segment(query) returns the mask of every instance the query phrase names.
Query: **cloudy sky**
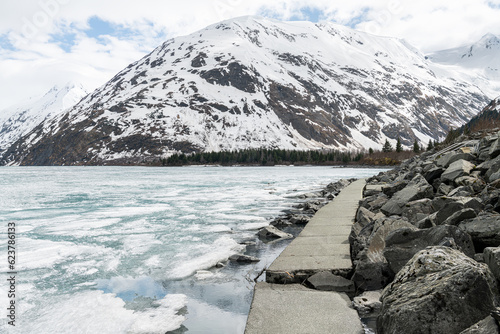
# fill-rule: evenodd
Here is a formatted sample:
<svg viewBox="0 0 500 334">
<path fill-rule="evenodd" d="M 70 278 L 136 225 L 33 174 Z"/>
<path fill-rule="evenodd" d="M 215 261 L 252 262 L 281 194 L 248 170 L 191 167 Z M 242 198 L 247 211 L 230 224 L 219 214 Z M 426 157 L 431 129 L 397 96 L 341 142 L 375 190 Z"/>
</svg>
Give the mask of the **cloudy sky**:
<svg viewBox="0 0 500 334">
<path fill-rule="evenodd" d="M 79 82 L 91 90 L 103 84 L 128 64 L 142 57 L 168 38 L 188 34 L 222 20 L 245 15 L 257 15 L 283 20 L 330 21 L 374 34 L 404 38 L 424 53 L 473 43 L 487 33 L 500 34 L 500 0 L 422 0 L 418 1 L 398 0 L 229 0 L 146 0 L 138 1 L 116 0 L 3 0 L 0 4 L 0 110 L 10 105 L 25 101 L 28 97 L 44 93 L 55 85 L 63 85 L 67 82 Z"/>
</svg>

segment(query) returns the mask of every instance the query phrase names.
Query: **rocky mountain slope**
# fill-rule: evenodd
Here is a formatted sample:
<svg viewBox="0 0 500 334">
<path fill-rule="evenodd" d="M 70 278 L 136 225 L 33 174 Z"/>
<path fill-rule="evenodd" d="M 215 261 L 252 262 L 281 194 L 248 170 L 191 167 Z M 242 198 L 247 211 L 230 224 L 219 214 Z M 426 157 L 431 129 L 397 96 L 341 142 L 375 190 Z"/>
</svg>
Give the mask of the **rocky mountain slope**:
<svg viewBox="0 0 500 334">
<path fill-rule="evenodd" d="M 465 126 L 469 128 L 469 129 L 473 129 L 478 128 L 478 129 L 485 128 L 495 128 L 500 127 L 500 96 L 490 102 L 480 113 L 472 118 Z"/>
<path fill-rule="evenodd" d="M 45 165 L 123 163 L 135 163 L 168 155 L 174 152 L 214 151 L 264 147 L 269 148 L 304 149 L 336 148 L 343 149 L 380 148 L 387 138 L 394 143 L 399 135 L 404 145 L 410 146 L 416 138 L 422 142 L 444 137 L 449 127 L 458 127 L 467 121 L 489 102 L 487 93 L 464 79 L 453 66 L 435 64 L 402 40 L 371 35 L 330 23 L 315 24 L 308 22 L 281 22 L 255 17 L 243 17 L 219 23 L 188 36 L 169 40 L 142 59 L 130 65 L 67 112 L 44 122 L 6 151 L 1 160 L 1 164 Z"/>
<path fill-rule="evenodd" d="M 36 126 L 46 119 L 54 116 L 65 111 L 76 104 L 88 93 L 82 85 L 73 83 L 69 83 L 64 86 L 55 86 L 40 98 L 33 98 L 21 104 L 0 111 L 0 155 L 11 145 L 19 139 L 29 133 Z"/>
</svg>

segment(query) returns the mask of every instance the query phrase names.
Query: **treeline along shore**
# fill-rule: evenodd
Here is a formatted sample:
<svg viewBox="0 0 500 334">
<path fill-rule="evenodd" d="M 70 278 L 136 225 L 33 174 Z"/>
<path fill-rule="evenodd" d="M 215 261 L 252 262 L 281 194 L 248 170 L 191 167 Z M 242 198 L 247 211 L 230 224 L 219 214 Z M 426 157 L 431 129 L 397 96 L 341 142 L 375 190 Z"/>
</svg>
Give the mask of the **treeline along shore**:
<svg viewBox="0 0 500 334">
<path fill-rule="evenodd" d="M 180 153 L 176 153 L 167 158 L 157 159 L 154 164 L 165 166 L 200 165 L 259 165 L 263 166 L 286 165 L 303 165 L 307 164 L 320 165 L 367 165 L 382 166 L 397 165 L 403 160 L 410 158 L 416 154 L 415 150 L 408 151 L 402 150 L 393 150 L 391 147 L 381 151 L 365 150 L 350 151 L 330 150 L 311 150 L 307 151 L 278 149 L 249 149 L 232 151 L 210 152 L 203 152 L 188 154 Z"/>
<path fill-rule="evenodd" d="M 354 300 L 354 305 L 362 317 L 376 319 L 376 330 L 378 334 L 391 333 L 499 333 L 499 327 L 500 231 L 500 132 L 473 139 L 462 136 L 445 148 L 435 148 L 405 161 L 398 167 L 368 179 L 349 239 L 354 270 L 351 280 L 355 283 L 357 296 Z"/>
</svg>

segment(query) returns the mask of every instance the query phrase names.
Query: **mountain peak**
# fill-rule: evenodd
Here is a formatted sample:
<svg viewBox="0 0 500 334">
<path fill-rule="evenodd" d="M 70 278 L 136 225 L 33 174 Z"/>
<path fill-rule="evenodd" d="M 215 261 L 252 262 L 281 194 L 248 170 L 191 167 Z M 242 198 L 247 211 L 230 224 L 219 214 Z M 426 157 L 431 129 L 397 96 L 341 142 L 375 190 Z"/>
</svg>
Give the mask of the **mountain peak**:
<svg viewBox="0 0 500 334">
<path fill-rule="evenodd" d="M 485 104 L 487 99 L 477 87 L 459 78 L 455 80 L 446 67 L 433 66 L 405 42 L 394 38 L 376 36 L 331 23 L 283 22 L 252 16 L 245 16 L 221 22 L 189 35 L 169 40 L 141 59 L 127 66 L 104 85 L 85 97 L 81 102 L 59 116 L 45 121 L 1 158 L 6 163 L 41 164 L 84 164 L 125 163 L 156 159 L 177 152 L 236 150 L 252 148 L 309 149 L 345 149 L 380 148 L 387 138 L 394 142 L 399 137 L 408 148 L 416 139 L 423 143 L 444 137 L 450 126 L 459 127 Z"/>
</svg>

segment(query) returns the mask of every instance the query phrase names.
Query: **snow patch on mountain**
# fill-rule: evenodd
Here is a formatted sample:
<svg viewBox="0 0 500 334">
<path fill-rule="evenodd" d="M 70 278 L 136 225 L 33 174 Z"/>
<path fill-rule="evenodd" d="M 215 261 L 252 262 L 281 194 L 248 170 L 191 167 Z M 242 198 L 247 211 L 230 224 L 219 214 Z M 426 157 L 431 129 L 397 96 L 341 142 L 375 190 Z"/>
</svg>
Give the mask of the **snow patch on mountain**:
<svg viewBox="0 0 500 334">
<path fill-rule="evenodd" d="M 410 147 L 416 139 L 423 143 L 444 137 L 450 127 L 457 127 L 465 123 L 490 101 L 483 87 L 470 83 L 472 72 L 465 73 L 455 65 L 433 62 L 403 40 L 372 35 L 331 23 L 284 22 L 256 17 L 242 17 L 215 24 L 190 35 L 168 40 L 143 58 L 131 64 L 68 111 L 46 120 L 3 155 L 3 164 L 83 164 L 132 163 L 164 157 L 175 152 L 219 151 L 252 148 L 319 149 L 325 148 L 346 149 L 381 148 L 386 139 L 393 141 L 400 137 L 403 145 Z"/>
<path fill-rule="evenodd" d="M 0 154 L 4 151 L 17 140 L 27 134 L 43 121 L 63 112 L 77 104 L 87 93 L 86 89 L 82 85 L 73 83 L 69 83 L 63 86 L 53 86 L 47 93 L 40 97 L 34 97 L 25 102 L 5 109 L 0 111 Z"/>
</svg>

